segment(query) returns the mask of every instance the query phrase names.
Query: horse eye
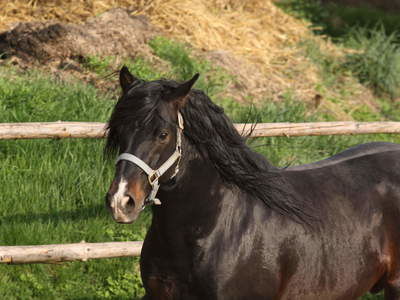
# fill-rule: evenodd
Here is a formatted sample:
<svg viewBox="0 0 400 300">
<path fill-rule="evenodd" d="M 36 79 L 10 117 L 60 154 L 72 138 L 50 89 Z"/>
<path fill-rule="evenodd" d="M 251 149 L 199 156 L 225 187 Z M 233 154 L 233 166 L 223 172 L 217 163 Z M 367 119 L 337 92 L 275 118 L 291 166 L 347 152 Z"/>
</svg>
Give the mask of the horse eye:
<svg viewBox="0 0 400 300">
<path fill-rule="evenodd" d="M 168 133 L 164 131 L 159 134 L 159 139 L 161 140 L 165 140 L 167 138 L 168 134 Z"/>
</svg>

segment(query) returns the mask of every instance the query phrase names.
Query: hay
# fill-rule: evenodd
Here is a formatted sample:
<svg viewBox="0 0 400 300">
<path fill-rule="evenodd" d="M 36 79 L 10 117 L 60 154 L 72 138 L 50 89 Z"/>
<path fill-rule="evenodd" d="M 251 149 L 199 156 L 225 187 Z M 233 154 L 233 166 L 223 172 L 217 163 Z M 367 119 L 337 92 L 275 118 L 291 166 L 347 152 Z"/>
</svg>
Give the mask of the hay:
<svg viewBox="0 0 400 300">
<path fill-rule="evenodd" d="M 128 7 L 132 1 L 124 0 L 108 0 L 100 1 L 90 0 L 86 1 L 74 0 L 10 0 L 8 1 L 1 1 L 0 6 L 0 30 L 6 30 L 13 26 L 15 23 L 29 21 L 42 21 L 57 20 L 70 23 L 83 23 L 88 17 L 97 15 L 112 8 L 119 7 Z"/>
<path fill-rule="evenodd" d="M 222 0 L 206 1 L 182 0 L 154 0 L 147 3 L 137 9 L 136 14 L 145 14 L 149 16 L 152 23 L 161 28 L 171 36 L 187 42 L 196 48 L 208 51 L 223 50 L 228 51 L 237 57 L 243 57 L 254 65 L 249 71 L 244 67 L 236 70 L 239 74 L 244 85 L 252 85 L 251 90 L 259 93 L 278 94 L 284 90 L 291 89 L 296 90 L 299 95 L 310 97 L 313 92 L 313 87 L 317 79 L 316 71 L 298 54 L 298 49 L 294 46 L 303 38 L 312 38 L 305 23 L 295 19 L 285 14 L 270 1 L 259 1 L 255 0 L 243 1 Z M 286 73 L 291 73 L 296 80 L 288 80 L 288 76 L 281 76 Z"/>
<path fill-rule="evenodd" d="M 303 38 L 311 36 L 304 22 L 295 19 L 285 14 L 270 1 L 263 1 L 251 0 L 247 1 L 223 0 L 200 1 L 192 0 L 143 0 L 139 1 L 117 0 L 86 1 L 68 0 L 33 0 L 29 1 L 19 0 L 11 0 L 1 5 L 0 29 L 4 29 L 14 23 L 22 21 L 43 21 L 55 19 L 65 22 L 78 23 L 84 22 L 88 17 L 99 14 L 113 7 L 124 7 L 131 10 L 133 14 L 144 14 L 148 16 L 153 24 L 157 26 L 172 37 L 185 41 L 196 48 L 208 51 L 228 51 L 235 57 L 244 58 L 254 65 L 246 69 L 246 63 L 242 63 L 242 72 L 239 76 L 242 86 L 249 86 L 255 92 L 251 94 L 261 93 L 276 94 L 290 88 L 297 91 L 303 97 L 310 97 L 313 92 L 313 87 L 317 79 L 316 71 L 311 68 L 298 53 L 295 45 Z M 287 73 L 297 80 L 288 80 L 288 76 L 281 75 Z"/>
<path fill-rule="evenodd" d="M 114 7 L 124 7 L 133 15 L 145 14 L 153 24 L 171 37 L 190 44 L 206 57 L 214 58 L 215 63 L 230 65 L 231 71 L 238 78 L 238 82 L 230 84 L 242 87 L 243 94 L 239 97 L 243 99 L 247 95 L 254 99 L 266 96 L 275 99 L 281 98 L 283 93 L 290 90 L 300 99 L 312 101 L 317 93 L 315 89 L 320 80 L 317 67 L 305 58 L 298 46 L 299 42 L 306 39 L 314 39 L 326 51 L 336 51 L 335 47 L 320 38 L 314 37 L 308 28 L 308 24 L 304 21 L 296 19 L 286 14 L 274 5 L 272 0 L 250 0 L 246 1 L 238 0 L 139 0 L 135 1 L 123 0 L 88 0 L 84 1 L 72 0 L 11 0 L 0 3 L 0 30 L 8 28 L 17 22 L 56 20 L 73 23 L 81 23 L 91 16 L 95 16 Z"/>
</svg>

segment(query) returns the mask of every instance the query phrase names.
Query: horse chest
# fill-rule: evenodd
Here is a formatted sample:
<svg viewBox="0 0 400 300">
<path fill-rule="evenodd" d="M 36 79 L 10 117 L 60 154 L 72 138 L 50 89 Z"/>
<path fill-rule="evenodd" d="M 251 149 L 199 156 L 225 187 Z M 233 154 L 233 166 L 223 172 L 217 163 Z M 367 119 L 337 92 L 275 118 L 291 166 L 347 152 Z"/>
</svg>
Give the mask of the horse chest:
<svg viewBox="0 0 400 300">
<path fill-rule="evenodd" d="M 197 272 L 193 270 L 193 263 L 188 261 L 184 258 L 181 260 L 174 258 L 165 258 L 163 259 L 155 259 L 151 262 L 142 261 L 142 273 L 143 281 L 150 298 L 148 299 L 178 299 L 176 300 L 183 299 L 214 299 L 208 294 L 207 290 L 210 291 L 206 284 L 202 284 L 199 279 Z M 204 281 L 203 283 L 208 281 L 208 279 L 203 277 Z"/>
<path fill-rule="evenodd" d="M 188 239 L 185 234 L 175 235 L 173 239 L 166 237 L 162 238 L 153 231 L 148 234 L 142 251 L 141 264 L 141 269 L 143 282 L 150 299 L 214 299 L 208 295 L 209 287 L 206 283 L 212 278 L 207 277 L 203 277 L 201 272 L 202 266 L 203 249 L 200 249 L 193 238 Z"/>
</svg>

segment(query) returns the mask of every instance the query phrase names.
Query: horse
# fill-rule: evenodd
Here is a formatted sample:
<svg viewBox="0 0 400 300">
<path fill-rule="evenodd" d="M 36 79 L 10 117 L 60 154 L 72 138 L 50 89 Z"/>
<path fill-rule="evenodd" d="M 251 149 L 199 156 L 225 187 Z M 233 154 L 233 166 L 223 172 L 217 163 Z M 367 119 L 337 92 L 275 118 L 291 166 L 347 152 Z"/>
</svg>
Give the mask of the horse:
<svg viewBox="0 0 400 300">
<path fill-rule="evenodd" d="M 133 223 L 145 206 L 151 206 L 152 220 L 143 244 L 140 262 L 141 275 L 145 293 L 144 299 L 185 299 L 278 299 L 303 300 L 356 299 L 370 291 L 375 293 L 384 290 L 386 300 L 400 300 L 400 144 L 377 142 L 356 146 L 325 160 L 307 165 L 284 168 L 275 167 L 262 156 L 252 151 L 246 144 L 246 138 L 239 134 L 221 107 L 213 103 L 205 93 L 192 87 L 199 75 L 182 83 L 165 79 L 145 81 L 136 77 L 125 66 L 118 72 L 122 94 L 115 106 L 108 123 L 105 154 L 118 155 L 114 177 L 106 196 L 106 204 L 116 222 Z"/>
</svg>

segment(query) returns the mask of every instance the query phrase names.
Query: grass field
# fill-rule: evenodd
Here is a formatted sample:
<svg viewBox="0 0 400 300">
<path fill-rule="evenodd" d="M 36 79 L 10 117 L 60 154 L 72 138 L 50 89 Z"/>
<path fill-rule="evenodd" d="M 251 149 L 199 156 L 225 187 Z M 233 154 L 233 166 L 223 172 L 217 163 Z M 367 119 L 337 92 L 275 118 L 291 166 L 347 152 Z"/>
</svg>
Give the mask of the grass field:
<svg viewBox="0 0 400 300">
<path fill-rule="evenodd" d="M 122 225 L 114 223 L 104 206 L 104 196 L 113 175 L 113 162 L 103 160 L 102 151 L 104 140 L 59 140 L 0 141 L 0 245 L 9 245 L 69 243 L 82 241 L 95 242 L 135 240 L 143 240 L 151 217 L 147 210 L 135 225 Z M 49 265 L 0 266 L 0 299 L 127 299 L 138 298 L 143 294 L 138 267 L 138 259 L 127 258 Z M 115 102 L 115 96 L 101 94 L 91 86 L 80 83 L 57 81 L 37 72 L 24 73 L 8 67 L 0 67 L 0 122 L 57 121 L 106 121 Z M 204 76 L 197 87 L 207 91 L 236 122 L 301 122 L 327 119 L 325 115 L 312 115 L 306 106 L 298 102 L 288 92 L 281 104 L 271 103 L 267 98 L 264 105 L 256 108 L 243 107 L 223 97 L 224 73 L 220 70 L 214 71 L 207 63 L 193 60 L 180 46 L 176 46 L 175 55 L 169 56 L 161 49 L 175 46 L 164 40 L 155 40 L 152 45 L 160 57 L 170 62 L 172 68 L 168 74 L 155 71 L 142 60 L 127 63 L 134 73 L 148 79 L 164 76 L 183 79 L 197 71 L 214 76 Z M 249 141 L 253 148 L 268 157 L 275 165 L 284 166 L 310 162 L 332 155 L 348 147 L 367 141 L 387 141 L 400 142 L 400 137 L 393 135 L 366 135 L 362 136 L 343 136 L 280 138 L 262 138 Z M 86 66 L 103 74 L 107 72 L 108 62 L 94 57 Z M 367 112 L 356 115 L 358 120 L 383 119 L 382 115 Z M 396 119 L 399 115 L 389 106 L 383 106 L 386 119 Z M 382 296 L 368 297 L 364 299 L 382 299 Z"/>
</svg>

